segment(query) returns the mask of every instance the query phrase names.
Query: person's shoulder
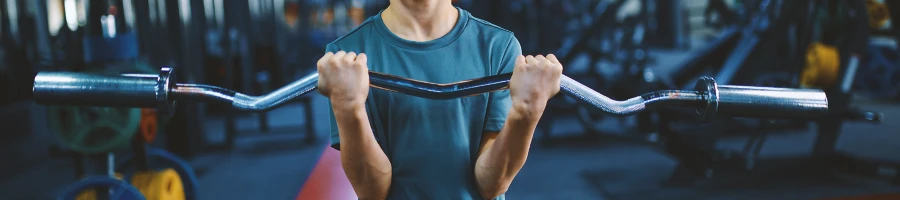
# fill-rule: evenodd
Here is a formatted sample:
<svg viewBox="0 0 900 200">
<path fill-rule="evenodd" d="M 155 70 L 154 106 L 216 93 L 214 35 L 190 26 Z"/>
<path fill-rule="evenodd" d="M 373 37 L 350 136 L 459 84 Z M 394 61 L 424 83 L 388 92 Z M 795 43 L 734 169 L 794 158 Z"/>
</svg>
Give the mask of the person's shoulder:
<svg viewBox="0 0 900 200">
<path fill-rule="evenodd" d="M 469 21 L 474 27 L 479 29 L 480 30 L 492 33 L 506 35 L 511 35 L 514 33 L 513 32 L 485 20 L 474 16 L 470 13 L 466 12 L 468 16 Z"/>
<path fill-rule="evenodd" d="M 327 45 L 331 48 L 336 48 L 336 50 L 346 50 L 346 48 L 352 48 L 357 45 L 366 40 L 366 37 L 370 36 L 369 32 L 373 31 L 374 21 L 372 16 L 364 21 L 358 26 L 349 31 L 344 35 L 336 39 Z"/>
<path fill-rule="evenodd" d="M 493 45 L 505 46 L 516 40 L 513 32 L 507 29 L 501 27 L 488 21 L 474 16 L 470 13 L 467 12 L 465 13 L 468 17 L 467 28 L 477 35 L 483 41 L 491 41 L 490 43 Z"/>
</svg>

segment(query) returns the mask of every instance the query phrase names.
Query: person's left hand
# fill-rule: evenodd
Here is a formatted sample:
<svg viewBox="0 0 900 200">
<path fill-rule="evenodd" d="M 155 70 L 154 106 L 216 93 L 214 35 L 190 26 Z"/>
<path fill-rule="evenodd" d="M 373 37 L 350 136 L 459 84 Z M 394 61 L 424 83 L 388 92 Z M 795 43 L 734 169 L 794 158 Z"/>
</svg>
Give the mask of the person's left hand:
<svg viewBox="0 0 900 200">
<path fill-rule="evenodd" d="M 510 94 L 514 109 L 531 113 L 536 112 L 542 112 L 545 107 L 548 100 L 560 91 L 560 78 L 562 74 L 562 65 L 552 53 L 545 57 L 541 55 L 535 56 L 518 56 L 516 62 L 514 70 L 509 84 Z"/>
</svg>

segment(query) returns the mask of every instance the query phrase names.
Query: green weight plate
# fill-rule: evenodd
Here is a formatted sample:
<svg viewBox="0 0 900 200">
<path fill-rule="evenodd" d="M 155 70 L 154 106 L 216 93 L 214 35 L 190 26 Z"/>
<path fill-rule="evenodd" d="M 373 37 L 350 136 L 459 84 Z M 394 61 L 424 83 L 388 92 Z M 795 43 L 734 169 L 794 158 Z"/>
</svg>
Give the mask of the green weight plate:
<svg viewBox="0 0 900 200">
<path fill-rule="evenodd" d="M 85 154 L 93 154 L 111 151 L 120 147 L 126 146 L 134 135 L 138 128 L 140 117 L 140 109 L 126 108 L 100 107 L 48 106 L 48 119 L 49 127 L 63 144 L 74 151 Z"/>
</svg>

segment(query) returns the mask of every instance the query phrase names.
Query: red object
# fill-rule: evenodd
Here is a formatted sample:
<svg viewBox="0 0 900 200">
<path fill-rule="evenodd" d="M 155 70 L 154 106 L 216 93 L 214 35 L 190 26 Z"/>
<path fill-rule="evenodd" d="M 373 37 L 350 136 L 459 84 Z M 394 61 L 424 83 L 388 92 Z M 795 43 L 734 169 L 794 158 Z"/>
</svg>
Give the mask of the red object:
<svg viewBox="0 0 900 200">
<path fill-rule="evenodd" d="M 330 147 L 326 147 L 319 159 L 303 186 L 299 194 L 295 199 L 299 200 L 354 200 L 358 199 L 341 166 L 340 152 Z"/>
<path fill-rule="evenodd" d="M 154 109 L 145 108 L 141 110 L 141 115 L 139 127 L 140 127 L 138 131 L 141 138 L 145 143 L 152 143 L 155 139 L 157 132 L 157 127 L 158 129 L 156 110 Z"/>
</svg>

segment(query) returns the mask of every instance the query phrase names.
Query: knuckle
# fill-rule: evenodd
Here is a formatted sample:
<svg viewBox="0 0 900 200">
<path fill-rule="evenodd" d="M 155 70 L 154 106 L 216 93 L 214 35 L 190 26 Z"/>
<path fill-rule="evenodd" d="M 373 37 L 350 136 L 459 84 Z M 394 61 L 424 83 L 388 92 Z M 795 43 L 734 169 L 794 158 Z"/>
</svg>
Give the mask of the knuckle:
<svg viewBox="0 0 900 200">
<path fill-rule="evenodd" d="M 316 66 L 320 68 L 323 67 L 324 63 L 325 64 L 323 60 L 321 59 L 317 61 Z"/>
</svg>

